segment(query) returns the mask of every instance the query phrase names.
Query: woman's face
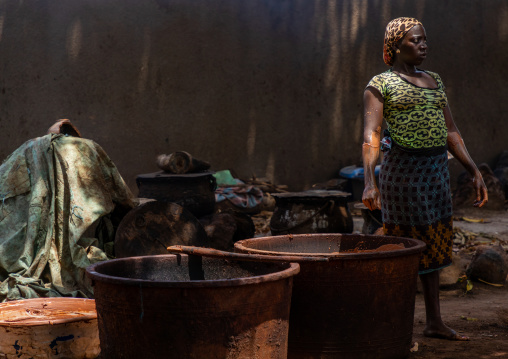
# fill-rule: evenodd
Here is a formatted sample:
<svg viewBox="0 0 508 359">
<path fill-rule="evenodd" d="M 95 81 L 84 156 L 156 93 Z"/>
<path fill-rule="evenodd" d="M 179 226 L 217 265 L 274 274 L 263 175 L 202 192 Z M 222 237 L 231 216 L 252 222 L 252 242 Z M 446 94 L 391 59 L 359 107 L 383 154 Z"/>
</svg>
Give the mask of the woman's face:
<svg viewBox="0 0 508 359">
<path fill-rule="evenodd" d="M 425 30 L 422 25 L 416 25 L 406 34 L 398 45 L 398 49 L 401 51 L 397 55 L 402 62 L 413 65 L 420 65 L 426 57 L 427 53 L 427 40 Z"/>
</svg>

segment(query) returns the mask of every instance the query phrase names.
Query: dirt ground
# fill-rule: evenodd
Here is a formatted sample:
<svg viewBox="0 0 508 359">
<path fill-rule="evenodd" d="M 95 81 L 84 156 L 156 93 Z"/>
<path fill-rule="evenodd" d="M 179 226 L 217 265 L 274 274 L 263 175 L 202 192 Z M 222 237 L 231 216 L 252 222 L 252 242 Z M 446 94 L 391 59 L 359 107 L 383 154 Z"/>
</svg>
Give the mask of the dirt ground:
<svg viewBox="0 0 508 359">
<path fill-rule="evenodd" d="M 452 358 L 474 358 L 478 359 L 497 358 L 508 358 L 508 313 L 500 314 L 501 309 L 508 310 L 508 289 L 506 285 L 499 288 L 480 283 L 474 282 L 472 291 L 467 293 L 462 289 L 442 290 L 440 295 L 442 316 L 446 324 L 461 334 L 469 337 L 471 341 L 463 342 L 453 342 L 445 340 L 424 337 L 422 333 L 425 326 L 425 308 L 422 294 L 418 293 L 416 299 L 413 341 L 418 343 L 418 350 L 410 355 L 410 359 L 423 358 L 447 359 Z"/>
<path fill-rule="evenodd" d="M 463 274 L 469 259 L 473 254 L 477 245 L 501 244 L 508 252 L 508 211 L 492 211 L 474 208 L 466 210 L 454 210 L 454 226 L 467 236 L 476 235 L 464 244 L 457 243 L 454 247 L 455 255 L 462 255 L 460 265 L 447 268 L 448 285 L 442 287 L 440 292 L 442 316 L 446 324 L 461 334 L 469 337 L 471 341 L 463 342 L 455 342 L 444 340 L 424 337 L 422 333 L 425 326 L 425 308 L 422 292 L 418 291 L 416 299 L 413 338 L 413 342 L 418 343 L 413 348 L 414 352 L 410 354 L 409 359 L 425 358 L 432 359 L 471 358 L 479 359 L 496 358 L 508 358 L 508 281 L 501 287 L 493 286 L 479 282 L 472 282 L 473 288 L 466 293 L 466 282 L 456 283 L 456 279 Z M 353 216 L 355 232 L 361 232 L 363 220 L 359 211 L 354 209 L 354 202 L 350 206 Z M 262 221 L 264 225 L 263 230 L 269 230 L 267 221 L 272 213 L 267 213 Z"/>
<path fill-rule="evenodd" d="M 445 323 L 463 335 L 470 337 L 470 342 L 452 342 L 445 340 L 428 338 L 424 337 L 422 333 L 425 326 L 425 309 L 422 292 L 418 293 L 416 299 L 413 341 L 418 343 L 418 349 L 410 355 L 410 359 L 423 358 L 445 359 L 452 358 L 508 358 L 508 286 L 507 282 L 503 287 L 497 287 L 473 281 L 473 289 L 466 293 L 465 285 L 457 285 L 442 289 L 440 294 L 442 316 Z M 503 242 L 508 241 L 508 213 L 504 211 L 491 211 L 472 209 L 470 210 L 455 211 L 455 217 L 454 226 L 463 230 L 478 233 L 480 238 L 498 238 Z M 484 219 L 483 223 L 474 223 L 459 219 L 464 217 L 474 219 Z"/>
</svg>

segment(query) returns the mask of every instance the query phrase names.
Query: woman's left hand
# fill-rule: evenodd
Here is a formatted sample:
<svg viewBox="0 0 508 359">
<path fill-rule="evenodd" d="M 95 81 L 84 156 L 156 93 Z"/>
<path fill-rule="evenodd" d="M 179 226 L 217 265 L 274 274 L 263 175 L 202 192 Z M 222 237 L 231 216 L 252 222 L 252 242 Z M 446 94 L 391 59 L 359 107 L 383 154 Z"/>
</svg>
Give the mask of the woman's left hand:
<svg viewBox="0 0 508 359">
<path fill-rule="evenodd" d="M 477 207 L 481 207 L 485 205 L 488 201 L 488 191 L 481 174 L 478 170 L 474 175 L 473 179 L 473 183 L 476 193 L 476 199 L 474 203 L 473 202 L 473 206 Z"/>
</svg>

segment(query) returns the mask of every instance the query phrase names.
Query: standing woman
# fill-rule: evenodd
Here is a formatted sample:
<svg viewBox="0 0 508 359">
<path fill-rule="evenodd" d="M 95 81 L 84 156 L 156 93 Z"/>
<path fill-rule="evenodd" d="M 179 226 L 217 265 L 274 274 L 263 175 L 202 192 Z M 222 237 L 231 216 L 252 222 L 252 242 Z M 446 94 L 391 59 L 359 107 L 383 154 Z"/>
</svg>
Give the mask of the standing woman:
<svg viewBox="0 0 508 359">
<path fill-rule="evenodd" d="M 421 258 L 419 270 L 426 307 L 426 321 L 425 336 L 456 340 L 469 340 L 444 324 L 441 318 L 439 300 L 439 270 L 451 264 L 453 228 L 450 183 L 448 167 L 447 150 L 461 163 L 472 176 L 477 196 L 474 206 L 481 207 L 488 201 L 487 190 L 480 173 L 467 151 L 461 136 L 453 120 L 445 93 L 445 88 L 438 74 L 417 68 L 427 56 L 427 41 L 424 26 L 416 19 L 403 17 L 392 20 L 387 26 L 384 41 L 384 60 L 390 69 L 374 77 L 367 86 L 364 93 L 364 129 L 363 158 L 365 174 L 365 187 L 362 201 L 370 210 L 381 209 L 382 213 L 384 233 L 388 235 L 415 238 L 423 241 L 428 245 Z M 385 151 L 377 189 L 374 171 L 381 150 Z M 388 132 L 381 139 L 381 129 L 383 118 L 387 121 Z"/>
</svg>

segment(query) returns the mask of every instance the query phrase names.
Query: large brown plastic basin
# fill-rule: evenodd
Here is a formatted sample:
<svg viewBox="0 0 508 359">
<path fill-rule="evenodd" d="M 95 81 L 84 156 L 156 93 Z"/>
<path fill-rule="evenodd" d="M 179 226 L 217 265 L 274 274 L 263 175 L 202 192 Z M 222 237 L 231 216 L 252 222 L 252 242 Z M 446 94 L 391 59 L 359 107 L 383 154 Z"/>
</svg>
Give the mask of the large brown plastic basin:
<svg viewBox="0 0 508 359">
<path fill-rule="evenodd" d="M 87 273 L 93 279 L 102 353 L 100 357 L 106 359 L 125 358 L 210 358 L 262 358 L 285 359 L 287 355 L 287 340 L 289 313 L 293 276 L 299 272 L 299 264 L 226 261 L 222 259 L 202 258 L 203 280 L 191 280 L 189 274 L 189 257 L 185 255 L 160 255 L 125 258 L 98 263 L 87 268 Z"/>
<path fill-rule="evenodd" d="M 291 307 L 289 333 L 288 358 L 405 358 L 411 346 L 417 274 L 420 255 L 425 246 L 424 242 L 413 239 L 383 236 L 348 234 L 295 234 L 242 240 L 236 243 L 235 248 L 238 252 L 270 255 L 319 256 L 329 258 L 328 262 L 299 261 L 301 273 L 295 277 Z M 374 250 L 386 244 L 403 244 L 405 248 L 385 251 Z M 354 253 L 355 248 L 364 249 Z"/>
</svg>

